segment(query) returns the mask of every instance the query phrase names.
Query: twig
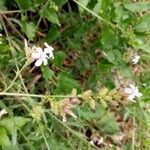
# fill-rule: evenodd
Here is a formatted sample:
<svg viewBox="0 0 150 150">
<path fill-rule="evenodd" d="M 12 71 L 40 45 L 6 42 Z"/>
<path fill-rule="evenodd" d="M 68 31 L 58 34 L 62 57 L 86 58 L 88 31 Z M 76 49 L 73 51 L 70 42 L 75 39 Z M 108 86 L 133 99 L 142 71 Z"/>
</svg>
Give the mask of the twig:
<svg viewBox="0 0 150 150">
<path fill-rule="evenodd" d="M 20 38 L 24 39 L 24 37 L 22 35 L 16 28 L 8 18 L 4 15 L 3 16 L 7 22 L 8 24 L 12 29 L 13 30 L 20 36 Z"/>
</svg>

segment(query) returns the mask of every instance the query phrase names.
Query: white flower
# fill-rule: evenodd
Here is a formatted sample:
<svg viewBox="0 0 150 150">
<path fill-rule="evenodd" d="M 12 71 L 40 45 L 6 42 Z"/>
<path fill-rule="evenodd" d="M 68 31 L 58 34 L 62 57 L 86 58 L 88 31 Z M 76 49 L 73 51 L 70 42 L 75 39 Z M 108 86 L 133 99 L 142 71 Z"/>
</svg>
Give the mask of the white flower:
<svg viewBox="0 0 150 150">
<path fill-rule="evenodd" d="M 48 62 L 47 58 L 48 60 L 48 55 L 41 49 L 43 48 L 37 47 L 35 51 L 35 52 L 32 53 L 32 58 L 36 59 L 35 66 L 40 66 L 43 62 L 45 66 L 49 63 Z"/>
<path fill-rule="evenodd" d="M 44 45 L 45 45 L 44 52 L 43 49 L 40 47 L 34 47 L 35 51 L 35 52 L 32 53 L 32 58 L 34 58 L 36 60 L 35 65 L 36 66 L 40 66 L 43 62 L 45 67 L 48 63 L 48 59 L 53 58 L 54 60 L 54 57 L 53 52 L 54 48 L 50 46 L 45 42 Z"/>
<path fill-rule="evenodd" d="M 50 46 L 45 42 L 44 44 L 46 48 L 44 48 L 44 52 L 48 55 L 49 58 L 53 58 L 54 60 L 53 50 L 55 49 L 51 46 Z"/>
<path fill-rule="evenodd" d="M 0 117 L 4 116 L 2 115 L 9 113 L 4 109 L 0 111 Z"/>
<path fill-rule="evenodd" d="M 131 60 L 133 64 L 137 64 L 139 62 L 140 58 L 140 56 L 136 54 L 136 55 L 133 56 Z"/>
<path fill-rule="evenodd" d="M 133 86 L 135 85 L 129 84 L 130 87 L 124 89 L 124 91 L 128 96 L 128 100 L 136 102 L 135 101 L 134 99 L 137 97 L 141 97 L 142 95 L 142 93 L 140 93 L 138 87 Z"/>
</svg>

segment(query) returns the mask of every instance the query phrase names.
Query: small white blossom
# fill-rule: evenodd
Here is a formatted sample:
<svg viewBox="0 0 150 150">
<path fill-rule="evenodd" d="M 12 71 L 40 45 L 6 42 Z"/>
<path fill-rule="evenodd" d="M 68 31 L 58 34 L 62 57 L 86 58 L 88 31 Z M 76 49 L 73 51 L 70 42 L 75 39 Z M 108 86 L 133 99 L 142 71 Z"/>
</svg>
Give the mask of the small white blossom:
<svg viewBox="0 0 150 150">
<path fill-rule="evenodd" d="M 38 47 L 34 50 L 36 51 L 32 53 L 32 58 L 36 59 L 35 66 L 40 66 L 43 62 L 45 67 L 48 63 L 48 55 L 41 49 L 43 48 Z"/>
<path fill-rule="evenodd" d="M 45 67 L 48 63 L 48 59 L 53 58 L 54 60 L 54 57 L 53 52 L 54 48 L 50 46 L 45 42 L 44 44 L 45 46 L 44 50 L 40 47 L 34 47 L 35 51 L 35 52 L 32 53 L 32 58 L 34 58 L 36 60 L 35 65 L 35 66 L 39 66 L 43 64 L 41 63 L 43 63 Z"/>
<path fill-rule="evenodd" d="M 0 117 L 4 116 L 2 115 L 9 113 L 5 110 L 7 109 L 4 109 L 0 111 Z"/>
<path fill-rule="evenodd" d="M 136 55 L 133 56 L 131 60 L 132 62 L 132 64 L 137 64 L 139 62 L 140 58 L 140 56 L 136 54 Z"/>
<path fill-rule="evenodd" d="M 142 93 L 140 93 L 138 87 L 135 86 L 131 84 L 129 84 L 130 87 L 124 89 L 124 91 L 128 96 L 128 100 L 136 102 L 135 101 L 134 99 L 137 97 L 141 97 L 142 95 Z"/>
<path fill-rule="evenodd" d="M 44 44 L 46 48 L 44 48 L 44 52 L 48 55 L 49 58 L 53 58 L 54 60 L 53 50 L 55 49 L 51 46 L 50 46 L 45 42 Z"/>
</svg>

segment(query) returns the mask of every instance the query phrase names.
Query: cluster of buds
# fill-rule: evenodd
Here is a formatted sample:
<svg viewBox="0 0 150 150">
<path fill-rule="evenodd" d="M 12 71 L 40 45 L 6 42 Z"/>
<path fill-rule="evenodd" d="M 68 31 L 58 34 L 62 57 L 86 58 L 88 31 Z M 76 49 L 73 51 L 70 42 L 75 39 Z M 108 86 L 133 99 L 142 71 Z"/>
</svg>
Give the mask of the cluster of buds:
<svg viewBox="0 0 150 150">
<path fill-rule="evenodd" d="M 62 99 L 61 101 L 54 101 L 56 100 L 51 98 L 49 99 L 52 112 L 56 115 L 58 115 L 62 117 L 62 122 L 66 122 L 67 120 L 67 115 L 69 115 L 73 117 L 73 118 L 77 118 L 77 116 L 73 113 L 72 108 L 79 104 L 80 104 L 79 98 L 78 100 L 76 93 L 77 95 L 77 91 L 74 89 L 73 89 L 70 97 Z"/>
<path fill-rule="evenodd" d="M 117 89 L 108 90 L 108 89 L 104 87 L 105 88 L 101 88 L 96 96 L 96 97 L 101 103 L 104 107 L 107 107 L 107 103 L 106 102 L 108 101 L 114 104 L 116 103 L 114 102 L 119 102 L 123 97 L 123 93 L 122 92 L 117 90 Z"/>
<path fill-rule="evenodd" d="M 50 8 L 51 8 L 56 11 L 58 11 L 58 7 L 55 3 L 51 1 L 50 4 Z"/>
<path fill-rule="evenodd" d="M 34 106 L 30 113 L 30 114 L 34 120 L 39 121 L 41 121 L 41 118 L 44 112 L 44 109 L 39 105 L 35 106 Z"/>
<path fill-rule="evenodd" d="M 135 101 L 135 98 L 143 95 L 139 92 L 138 88 L 130 84 L 130 87 L 117 89 L 108 90 L 107 88 L 101 88 L 98 93 L 92 94 L 94 93 L 90 90 L 87 91 L 82 94 L 81 97 L 83 101 L 83 102 L 88 103 L 91 109 L 95 109 L 96 105 L 96 103 L 95 99 L 98 99 L 104 107 L 107 107 L 107 103 L 108 101 L 114 105 L 118 105 L 120 103 L 124 105 L 125 105 L 129 102 L 127 100 L 136 102 Z M 50 103 L 52 112 L 56 115 L 58 115 L 62 117 L 62 121 L 65 122 L 67 121 L 67 115 L 69 115 L 73 117 L 73 118 L 77 118 L 77 116 L 73 113 L 72 108 L 81 103 L 80 102 L 80 101 L 76 94 L 76 90 L 73 90 L 70 97 L 62 99 L 61 101 L 55 101 L 54 99 L 50 99 Z"/>
<path fill-rule="evenodd" d="M 95 109 L 96 105 L 95 100 L 93 98 L 93 92 L 90 90 L 87 91 L 82 94 L 82 98 L 85 102 L 89 104 L 91 109 Z"/>
<path fill-rule="evenodd" d="M 77 117 L 73 112 L 71 109 L 74 107 L 75 107 L 76 104 L 78 100 L 76 101 L 70 98 L 66 98 L 68 99 L 63 99 L 60 104 L 60 115 L 62 118 L 62 122 L 66 122 L 67 120 L 67 115 L 69 115 L 76 119 Z"/>
<path fill-rule="evenodd" d="M 106 101 L 108 101 L 114 104 L 116 103 L 114 102 L 118 102 L 123 104 L 127 104 L 128 101 L 127 100 L 135 102 L 136 98 L 138 98 L 142 96 L 142 93 L 140 93 L 138 87 L 131 84 L 128 84 L 130 85 L 124 88 L 115 89 L 109 90 L 106 88 L 101 88 L 96 96 L 96 98 L 98 98 L 104 107 L 107 107 L 107 105 Z"/>
</svg>

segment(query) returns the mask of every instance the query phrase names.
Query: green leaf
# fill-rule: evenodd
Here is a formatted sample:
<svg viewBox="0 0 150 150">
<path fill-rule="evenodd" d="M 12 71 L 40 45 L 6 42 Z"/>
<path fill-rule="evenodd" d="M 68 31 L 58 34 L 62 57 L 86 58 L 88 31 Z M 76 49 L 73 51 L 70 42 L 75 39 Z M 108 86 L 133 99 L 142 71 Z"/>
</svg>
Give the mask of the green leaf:
<svg viewBox="0 0 150 150">
<path fill-rule="evenodd" d="M 10 146 L 11 144 L 10 140 L 8 136 L 5 128 L 1 126 L 0 127 L 0 145 L 3 146 Z"/>
<path fill-rule="evenodd" d="M 94 8 L 93 9 L 93 13 L 94 11 L 97 15 L 98 14 L 100 13 L 101 3 L 102 5 L 102 0 L 98 0 L 98 1 Z"/>
<path fill-rule="evenodd" d="M 66 2 L 67 4 L 67 0 L 54 0 L 55 3 L 59 6 L 61 6 L 65 4 Z"/>
<path fill-rule="evenodd" d="M 19 6 L 21 8 L 19 9 L 26 10 L 27 10 L 31 8 L 32 7 L 32 3 L 31 0 L 15 0 Z"/>
<path fill-rule="evenodd" d="M 45 6 L 47 7 L 44 6 L 41 11 L 40 14 L 41 16 L 47 19 L 51 22 L 60 26 L 60 24 L 58 18 L 57 12 L 52 8 L 51 9 L 50 5 Z"/>
<path fill-rule="evenodd" d="M 114 134 L 118 132 L 119 130 L 119 128 L 114 118 L 109 114 L 106 114 L 101 118 L 100 119 L 97 124 L 97 125 L 101 130 L 103 132 L 106 134 Z"/>
<path fill-rule="evenodd" d="M 54 25 L 52 25 L 50 29 L 46 38 L 46 42 L 47 41 L 50 43 L 54 42 L 56 40 L 61 36 L 59 31 L 58 26 Z"/>
<path fill-rule="evenodd" d="M 118 45 L 119 41 L 117 36 L 114 32 L 114 31 L 107 27 L 105 27 L 102 32 L 102 33 L 101 37 L 102 35 L 101 42 L 102 43 L 104 48 L 106 49 L 110 49 Z"/>
<path fill-rule="evenodd" d="M 111 0 L 102 0 L 101 7 L 102 11 L 105 12 L 108 10 L 111 3 Z"/>
<path fill-rule="evenodd" d="M 116 49 L 113 49 L 111 50 L 106 53 L 106 56 L 109 62 L 114 63 L 112 64 L 116 65 L 122 62 L 122 57 L 120 51 Z"/>
<path fill-rule="evenodd" d="M 145 15 L 138 20 L 136 24 L 135 29 L 137 32 L 146 32 L 150 31 L 150 14 L 147 14 Z"/>
<path fill-rule="evenodd" d="M 41 68 L 43 76 L 46 81 L 50 80 L 54 75 L 54 72 L 48 67 L 44 67 L 46 66 L 42 67 Z"/>
<path fill-rule="evenodd" d="M 35 36 L 36 31 L 36 27 L 34 23 L 32 22 L 24 22 L 23 20 L 22 25 L 22 30 L 30 40 L 34 40 L 33 39 Z"/>
<path fill-rule="evenodd" d="M 87 6 L 90 0 L 79 0 L 77 1 L 85 7 Z M 81 13 L 85 10 L 83 8 L 79 7 L 79 10 Z"/>
<path fill-rule="evenodd" d="M 72 89 L 74 89 L 74 88 L 78 90 L 79 92 L 80 90 L 80 86 L 77 82 L 77 81 L 72 78 L 71 78 L 70 74 L 69 74 L 66 72 L 61 72 L 58 76 L 57 78 L 58 80 L 56 92 L 63 92 L 69 94 L 67 93 L 71 93 Z"/>
<path fill-rule="evenodd" d="M 127 78 L 131 78 L 132 76 L 132 72 L 130 68 L 126 65 L 124 64 L 122 64 L 117 67 L 119 68 L 122 75 Z"/>
<path fill-rule="evenodd" d="M 2 124 L 11 134 L 13 132 L 14 128 L 20 129 L 18 128 L 20 128 L 28 122 L 31 120 L 28 118 L 20 117 L 16 117 L 12 118 L 6 117 L 8 118 L 4 118 L 1 122 L 1 126 Z"/>
<path fill-rule="evenodd" d="M 80 109 L 78 109 L 79 116 L 81 119 L 85 119 L 95 126 L 101 131 L 106 134 L 113 134 L 119 131 L 119 128 L 114 118 L 115 117 L 113 117 L 108 113 L 108 109 L 106 112 L 106 109 L 101 105 L 97 104 L 96 109 L 93 113 L 89 107 L 85 106 Z"/>
<path fill-rule="evenodd" d="M 45 1 L 41 0 L 33 0 L 34 5 L 43 3 Z"/>
<path fill-rule="evenodd" d="M 0 10 L 7 10 L 4 4 L 4 0 L 0 0 Z"/>
<path fill-rule="evenodd" d="M 146 11 L 150 10 L 150 3 L 146 2 L 138 2 L 134 3 L 127 3 L 125 4 L 124 2 L 124 7 L 129 10 L 133 12 L 139 12 Z"/>
<path fill-rule="evenodd" d="M 63 61 L 64 61 L 66 57 L 66 53 L 62 51 L 58 51 L 60 52 L 55 53 L 55 56 L 54 63 L 56 66 L 61 67 L 63 63 Z"/>
</svg>

